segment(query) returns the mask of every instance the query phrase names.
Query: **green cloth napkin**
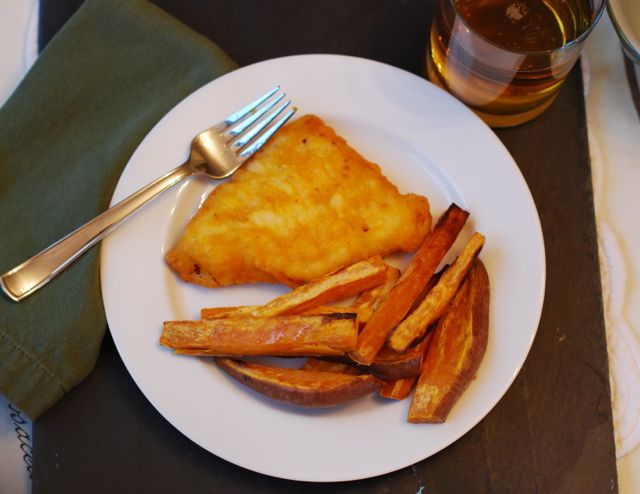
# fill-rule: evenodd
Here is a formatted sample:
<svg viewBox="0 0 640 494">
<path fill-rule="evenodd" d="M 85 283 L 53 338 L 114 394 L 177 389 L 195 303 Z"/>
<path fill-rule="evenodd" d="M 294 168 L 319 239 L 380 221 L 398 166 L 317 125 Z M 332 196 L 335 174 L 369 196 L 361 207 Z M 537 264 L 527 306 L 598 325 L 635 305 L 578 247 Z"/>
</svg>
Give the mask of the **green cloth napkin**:
<svg viewBox="0 0 640 494">
<path fill-rule="evenodd" d="M 13 95 L 0 111 L 0 272 L 7 271 L 106 209 L 121 171 L 138 144 L 158 120 L 185 97 L 207 82 L 235 68 L 235 64 L 216 46 L 145 0 L 87 0 L 49 44 Z M 0 295 L 0 392 L 32 418 L 38 417 L 87 376 L 95 364 L 106 327 L 99 281 L 99 251 L 94 247 L 48 285 L 18 304 Z"/>
</svg>

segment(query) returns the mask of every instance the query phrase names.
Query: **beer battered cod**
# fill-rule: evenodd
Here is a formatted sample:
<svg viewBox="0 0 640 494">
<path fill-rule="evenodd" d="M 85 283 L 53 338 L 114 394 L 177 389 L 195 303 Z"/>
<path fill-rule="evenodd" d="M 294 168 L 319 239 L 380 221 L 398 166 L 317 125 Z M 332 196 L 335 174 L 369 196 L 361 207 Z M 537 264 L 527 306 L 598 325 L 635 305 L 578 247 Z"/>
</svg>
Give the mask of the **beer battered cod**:
<svg viewBox="0 0 640 494">
<path fill-rule="evenodd" d="M 397 188 L 382 175 L 378 166 L 365 160 L 317 116 L 308 115 L 286 125 L 248 162 L 229 181 L 216 187 L 189 223 L 177 244 L 166 256 L 167 263 L 183 280 L 210 287 L 257 282 L 280 282 L 293 287 L 374 255 L 386 255 L 395 251 L 415 251 L 431 227 L 430 207 L 427 198 L 413 194 L 400 194 Z"/>
</svg>

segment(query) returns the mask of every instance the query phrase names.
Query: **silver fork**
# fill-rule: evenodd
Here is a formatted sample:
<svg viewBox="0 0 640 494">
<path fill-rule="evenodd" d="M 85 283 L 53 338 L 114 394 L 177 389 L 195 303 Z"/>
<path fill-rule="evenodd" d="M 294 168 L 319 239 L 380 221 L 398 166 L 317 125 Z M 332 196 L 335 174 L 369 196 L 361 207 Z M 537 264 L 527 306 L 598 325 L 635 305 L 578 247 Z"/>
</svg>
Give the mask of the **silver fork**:
<svg viewBox="0 0 640 494">
<path fill-rule="evenodd" d="M 259 98 L 212 127 L 193 137 L 189 158 L 186 162 L 133 194 L 47 248 L 1 276 L 0 285 L 8 297 L 17 302 L 25 298 L 46 284 L 92 246 L 112 231 L 133 212 L 156 196 L 190 175 L 202 174 L 219 180 L 230 176 L 270 138 L 296 111 L 277 86 Z"/>
</svg>

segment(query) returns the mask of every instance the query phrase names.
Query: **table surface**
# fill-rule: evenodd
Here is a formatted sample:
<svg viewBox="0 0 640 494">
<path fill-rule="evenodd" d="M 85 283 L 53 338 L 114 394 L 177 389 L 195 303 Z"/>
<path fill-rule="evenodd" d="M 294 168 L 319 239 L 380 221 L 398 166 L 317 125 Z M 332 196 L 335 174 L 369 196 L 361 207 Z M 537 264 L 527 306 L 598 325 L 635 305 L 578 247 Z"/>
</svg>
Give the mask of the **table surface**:
<svg viewBox="0 0 640 494">
<path fill-rule="evenodd" d="M 506 395 L 485 419 L 453 445 L 414 466 L 381 477 L 333 485 L 301 483 L 271 478 L 239 468 L 205 451 L 181 435 L 150 406 L 127 373 L 108 335 L 105 339 L 97 367 L 90 377 L 34 424 L 34 450 L 33 493 L 142 491 L 165 492 L 213 491 L 218 492 L 418 492 L 422 486 L 429 492 L 617 492 L 616 466 L 590 167 L 581 74 L 576 66 L 553 106 L 533 123 L 496 132 L 516 160 L 532 192 L 540 217 L 546 244 L 547 266 L 546 296 L 539 330 L 525 365 Z M 339 53 L 375 59 L 421 75 L 429 23 L 436 3 L 414 0 L 393 3 L 382 0 L 308 1 L 300 9 L 295 1 L 224 1 L 212 2 L 165 0 L 155 3 L 223 47 L 241 65 L 285 55 L 304 53 Z M 43 46 L 76 8 L 80 1 L 49 0 L 41 3 L 40 40 Z"/>
</svg>

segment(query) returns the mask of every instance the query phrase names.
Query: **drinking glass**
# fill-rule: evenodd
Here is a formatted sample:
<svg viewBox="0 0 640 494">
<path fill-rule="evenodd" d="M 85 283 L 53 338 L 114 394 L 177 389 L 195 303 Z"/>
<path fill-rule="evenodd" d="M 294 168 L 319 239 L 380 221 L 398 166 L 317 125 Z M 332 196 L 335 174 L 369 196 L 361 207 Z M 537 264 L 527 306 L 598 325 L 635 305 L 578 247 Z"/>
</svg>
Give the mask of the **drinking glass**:
<svg viewBox="0 0 640 494">
<path fill-rule="evenodd" d="M 467 105 L 492 127 L 504 127 L 517 125 L 532 120 L 552 104 L 568 74 L 578 58 L 585 40 L 596 24 L 604 9 L 604 0 L 438 0 L 439 7 L 431 28 L 429 49 L 427 55 L 427 75 L 432 82 L 451 93 Z"/>
</svg>

